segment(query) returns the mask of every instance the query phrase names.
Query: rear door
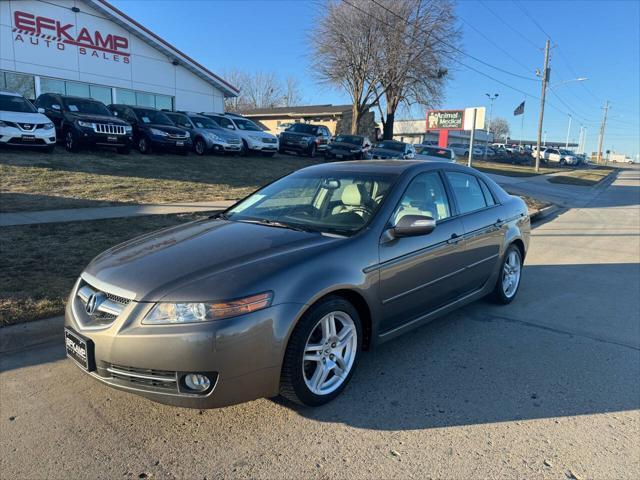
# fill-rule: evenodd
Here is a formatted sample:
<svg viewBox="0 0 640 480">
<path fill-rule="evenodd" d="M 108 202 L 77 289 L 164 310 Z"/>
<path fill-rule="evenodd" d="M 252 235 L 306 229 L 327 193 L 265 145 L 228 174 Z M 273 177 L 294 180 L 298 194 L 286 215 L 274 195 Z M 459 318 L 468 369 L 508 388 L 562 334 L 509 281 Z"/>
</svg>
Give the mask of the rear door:
<svg viewBox="0 0 640 480">
<path fill-rule="evenodd" d="M 451 302 L 460 294 L 460 285 L 464 264 L 464 255 L 463 228 L 461 220 L 455 217 L 441 175 L 437 170 L 419 174 L 411 181 L 389 222 L 389 227 L 394 226 L 403 215 L 423 215 L 433 217 L 437 223 L 436 228 L 428 235 L 398 238 L 388 241 L 381 241 L 379 248 L 380 263 L 380 284 L 383 315 L 381 331 L 390 331 L 441 306 Z"/>
<path fill-rule="evenodd" d="M 464 229 L 465 250 L 463 255 L 466 268 L 463 277 L 462 287 L 465 294 L 478 289 L 484 285 L 494 270 L 499 259 L 499 255 L 505 228 L 505 219 L 500 216 L 501 209 L 484 181 L 477 176 L 470 173 L 455 171 L 446 171 L 445 175 Z"/>
</svg>

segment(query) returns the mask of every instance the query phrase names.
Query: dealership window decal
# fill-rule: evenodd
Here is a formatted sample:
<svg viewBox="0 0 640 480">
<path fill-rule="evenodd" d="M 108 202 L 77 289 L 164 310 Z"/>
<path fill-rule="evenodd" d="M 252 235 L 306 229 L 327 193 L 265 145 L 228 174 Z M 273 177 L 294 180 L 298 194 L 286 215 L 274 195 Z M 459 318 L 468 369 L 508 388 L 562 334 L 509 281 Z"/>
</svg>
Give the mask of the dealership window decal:
<svg viewBox="0 0 640 480">
<path fill-rule="evenodd" d="M 39 16 L 23 11 L 15 11 L 13 17 L 13 23 L 14 42 L 35 45 L 41 45 L 59 50 L 65 50 L 67 45 L 77 46 L 79 54 L 116 62 L 130 63 L 129 41 L 126 37 L 109 33 L 105 33 L 98 30 L 92 31 L 85 27 L 77 27 L 71 23 L 65 23 L 49 17 Z M 77 35 L 73 33 L 74 26 L 78 31 Z"/>
</svg>

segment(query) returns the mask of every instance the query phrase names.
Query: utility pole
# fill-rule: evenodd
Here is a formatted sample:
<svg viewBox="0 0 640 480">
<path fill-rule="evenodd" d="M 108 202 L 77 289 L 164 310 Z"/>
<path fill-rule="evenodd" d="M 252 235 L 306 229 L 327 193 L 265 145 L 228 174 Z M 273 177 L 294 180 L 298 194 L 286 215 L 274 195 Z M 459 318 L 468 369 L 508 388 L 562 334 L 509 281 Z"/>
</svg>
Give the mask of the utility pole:
<svg viewBox="0 0 640 480">
<path fill-rule="evenodd" d="M 567 134 L 565 146 L 565 148 L 568 148 L 568 146 L 570 135 L 572 119 L 572 115 L 570 113 L 568 116 L 569 118 Z"/>
<path fill-rule="evenodd" d="M 492 97 L 492 95 L 488 93 L 484 94 L 489 98 L 490 102 L 490 106 L 489 121 L 488 126 L 486 131 L 487 133 L 487 138 L 485 142 L 484 154 L 483 157 L 486 161 L 488 143 L 489 139 L 489 133 L 491 132 L 492 120 L 493 101 L 500 95 L 496 92 Z"/>
<path fill-rule="evenodd" d="M 597 160 L 597 164 L 601 163 L 602 157 L 602 149 L 604 138 L 606 124 L 609 106 L 609 101 L 607 100 L 604 107 L 604 114 L 600 129 L 599 139 L 598 143 Z"/>
<path fill-rule="evenodd" d="M 544 67 L 542 75 L 542 83 L 541 104 L 537 140 L 537 146 L 535 166 L 535 171 L 539 173 L 540 163 L 540 154 L 542 139 L 542 135 L 544 112 L 546 91 L 550 73 L 549 64 L 550 38 L 547 38 L 545 48 L 545 54 Z"/>
</svg>

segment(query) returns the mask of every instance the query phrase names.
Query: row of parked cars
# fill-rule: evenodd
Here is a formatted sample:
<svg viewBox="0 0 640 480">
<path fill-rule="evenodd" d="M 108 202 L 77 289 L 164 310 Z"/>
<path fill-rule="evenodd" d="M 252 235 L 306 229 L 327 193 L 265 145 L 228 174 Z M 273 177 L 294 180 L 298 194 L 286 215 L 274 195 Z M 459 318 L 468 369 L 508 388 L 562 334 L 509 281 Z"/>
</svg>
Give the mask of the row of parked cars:
<svg viewBox="0 0 640 480">
<path fill-rule="evenodd" d="M 106 105 L 93 99 L 49 93 L 42 94 L 32 103 L 17 93 L 0 91 L 0 144 L 33 146 L 53 150 L 57 142 L 62 142 L 68 151 L 76 152 L 82 147 L 109 146 L 126 155 L 134 147 L 144 154 L 154 150 L 173 151 L 184 154 L 192 150 L 199 155 L 211 152 L 240 155 L 253 151 L 272 157 L 279 149 L 278 137 L 262 130 L 257 124 L 241 116 L 228 113 L 202 113 L 165 111 L 152 108 L 119 104 Z"/>
</svg>

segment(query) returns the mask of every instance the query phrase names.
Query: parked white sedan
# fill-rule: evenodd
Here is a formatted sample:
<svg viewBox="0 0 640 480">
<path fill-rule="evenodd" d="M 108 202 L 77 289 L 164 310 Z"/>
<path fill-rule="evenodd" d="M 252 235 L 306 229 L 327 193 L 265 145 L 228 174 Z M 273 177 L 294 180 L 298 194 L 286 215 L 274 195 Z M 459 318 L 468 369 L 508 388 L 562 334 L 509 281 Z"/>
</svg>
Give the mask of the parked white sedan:
<svg viewBox="0 0 640 480">
<path fill-rule="evenodd" d="M 454 152 L 456 156 L 466 157 L 469 153 L 469 145 L 464 143 L 453 143 L 448 146 Z M 473 155 L 478 156 L 483 155 L 483 151 L 477 147 L 473 147 Z"/>
<path fill-rule="evenodd" d="M 455 155 L 452 149 L 448 148 L 442 148 L 437 146 L 431 145 L 415 145 L 416 153 L 414 159 L 419 160 L 431 161 L 450 162 L 455 162 Z"/>
</svg>

